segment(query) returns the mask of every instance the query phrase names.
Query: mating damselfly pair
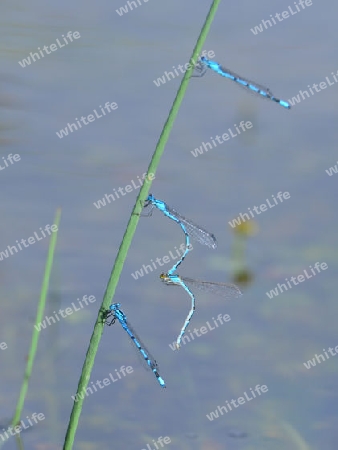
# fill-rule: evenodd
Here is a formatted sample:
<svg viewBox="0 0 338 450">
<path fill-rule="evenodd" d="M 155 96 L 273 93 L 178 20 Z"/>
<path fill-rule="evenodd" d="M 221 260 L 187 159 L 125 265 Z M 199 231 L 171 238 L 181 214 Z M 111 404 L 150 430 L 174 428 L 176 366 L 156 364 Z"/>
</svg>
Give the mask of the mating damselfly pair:
<svg viewBox="0 0 338 450">
<path fill-rule="evenodd" d="M 240 289 L 236 286 L 232 284 L 203 281 L 181 276 L 176 273 L 177 268 L 184 260 L 190 250 L 190 237 L 196 241 L 213 249 L 217 247 L 216 239 L 214 235 L 185 217 L 169 206 L 161 200 L 156 199 L 151 193 L 147 199 L 144 206 L 146 207 L 151 206 L 149 216 L 154 208 L 157 208 L 167 217 L 179 224 L 185 235 L 186 241 L 186 249 L 180 260 L 166 273 L 162 273 L 160 276 L 161 281 L 168 285 L 172 285 L 181 286 L 187 293 L 191 300 L 191 307 L 178 336 L 176 340 L 176 347 L 180 348 L 182 338 L 191 320 L 196 308 L 194 295 L 191 289 L 196 288 L 205 292 L 213 293 L 227 299 L 230 298 L 236 298 L 242 295 Z"/>
<path fill-rule="evenodd" d="M 181 346 L 181 341 L 195 311 L 195 296 L 191 289 L 196 288 L 202 291 L 213 293 L 227 299 L 232 298 L 236 298 L 242 295 L 240 289 L 236 286 L 232 284 L 203 281 L 181 276 L 176 273 L 177 268 L 183 261 L 191 249 L 190 242 L 190 237 L 200 243 L 214 249 L 217 247 L 216 240 L 214 235 L 185 217 L 162 201 L 157 199 L 150 194 L 144 204 L 145 209 L 150 205 L 151 208 L 147 215 L 151 215 L 154 208 L 159 209 L 166 216 L 175 222 L 179 224 L 185 236 L 186 242 L 186 249 L 179 261 L 166 273 L 162 273 L 160 276 L 161 281 L 168 285 L 181 286 L 188 294 L 191 300 L 191 307 L 178 336 L 176 342 L 177 349 Z M 105 319 L 112 318 L 111 321 L 106 321 L 107 325 L 112 325 L 117 319 L 129 336 L 140 353 L 147 367 L 151 369 L 158 381 L 161 387 L 166 387 L 164 380 L 160 377 L 158 364 L 137 335 L 127 319 L 126 315 L 121 311 L 119 302 L 111 305 L 109 310 L 106 312 Z"/>
</svg>

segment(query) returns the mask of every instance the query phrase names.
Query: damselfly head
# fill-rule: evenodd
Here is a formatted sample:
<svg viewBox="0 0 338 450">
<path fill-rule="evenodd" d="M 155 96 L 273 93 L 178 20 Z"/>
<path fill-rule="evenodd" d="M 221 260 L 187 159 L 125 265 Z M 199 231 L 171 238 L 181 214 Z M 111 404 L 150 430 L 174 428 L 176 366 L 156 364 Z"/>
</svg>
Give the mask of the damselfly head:
<svg viewBox="0 0 338 450">
<path fill-rule="evenodd" d="M 111 305 L 110 305 L 109 309 L 112 311 L 115 311 L 120 308 L 120 303 L 115 303 Z"/>
<path fill-rule="evenodd" d="M 161 281 L 167 284 L 168 285 L 176 285 L 176 283 L 170 279 L 170 278 L 167 274 L 163 273 L 161 273 L 160 276 Z"/>
<path fill-rule="evenodd" d="M 144 199 L 143 206 L 145 208 L 151 204 L 152 202 L 152 196 L 150 193 L 145 201 Z"/>
<path fill-rule="evenodd" d="M 204 64 L 203 63 L 204 59 L 203 58 L 205 57 L 201 57 L 199 61 L 195 64 L 194 70 L 191 76 L 194 77 L 201 77 L 206 73 L 207 69 L 206 65 Z"/>
</svg>

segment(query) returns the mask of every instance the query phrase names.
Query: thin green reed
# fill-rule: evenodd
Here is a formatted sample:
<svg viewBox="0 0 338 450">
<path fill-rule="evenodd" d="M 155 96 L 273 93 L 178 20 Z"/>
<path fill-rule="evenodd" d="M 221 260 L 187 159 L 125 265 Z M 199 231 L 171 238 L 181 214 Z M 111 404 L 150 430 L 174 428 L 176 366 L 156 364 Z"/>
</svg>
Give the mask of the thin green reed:
<svg viewBox="0 0 338 450">
<path fill-rule="evenodd" d="M 57 231 L 52 233 L 50 241 L 49 247 L 42 284 L 37 312 L 35 321 L 35 325 L 33 330 L 30 349 L 28 355 L 24 377 L 19 397 L 14 416 L 12 420 L 12 426 L 14 427 L 19 423 L 25 399 L 27 393 L 29 380 L 31 375 L 39 338 L 40 331 L 38 326 L 42 320 L 48 292 L 50 278 L 53 262 L 55 249 L 57 240 Z M 61 216 L 61 209 L 59 208 L 56 212 L 54 223 L 58 228 Z"/>
<path fill-rule="evenodd" d="M 107 310 L 112 302 L 114 295 L 126 257 L 134 235 L 142 208 L 142 204 L 148 195 L 151 183 L 151 178 L 146 177 L 135 203 L 126 229 L 111 273 L 100 309 L 89 344 L 79 381 L 77 389 L 76 401 L 74 401 L 66 435 L 63 449 L 68 450 L 72 449 L 85 395 L 85 390 L 88 384 L 104 326 L 103 317 L 103 312 Z M 194 64 L 197 60 L 207 36 L 216 12 L 221 0 L 213 0 L 212 5 L 207 16 L 190 59 L 190 69 L 187 70 L 183 78 L 172 106 L 167 119 L 165 123 L 152 158 L 148 167 L 147 174 L 155 174 L 173 125 L 186 91 L 194 66 Z"/>
</svg>

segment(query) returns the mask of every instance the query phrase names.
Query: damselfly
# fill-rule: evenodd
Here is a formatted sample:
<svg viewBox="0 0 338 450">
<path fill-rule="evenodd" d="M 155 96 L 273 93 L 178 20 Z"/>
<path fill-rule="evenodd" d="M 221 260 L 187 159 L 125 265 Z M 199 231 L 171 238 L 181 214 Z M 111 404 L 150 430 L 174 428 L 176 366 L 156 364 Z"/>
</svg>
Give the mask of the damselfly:
<svg viewBox="0 0 338 450">
<path fill-rule="evenodd" d="M 270 89 L 259 84 L 255 82 L 249 80 L 222 66 L 218 63 L 214 61 L 208 59 L 203 56 L 200 59 L 200 60 L 195 69 L 199 75 L 194 76 L 202 76 L 205 74 L 206 68 L 209 68 L 220 75 L 229 79 L 248 89 L 251 92 L 257 94 L 262 97 L 269 99 L 279 104 L 285 108 L 290 109 L 291 105 L 287 102 L 283 100 L 276 98 L 273 94 Z"/>
<path fill-rule="evenodd" d="M 152 206 L 148 214 L 151 215 L 153 208 L 157 207 L 156 208 L 163 212 L 163 214 L 179 224 L 183 231 L 186 237 L 186 249 L 180 260 L 168 271 L 168 274 L 171 275 L 175 272 L 186 256 L 191 248 L 190 245 L 190 237 L 200 243 L 214 249 L 217 247 L 216 240 L 215 236 L 211 233 L 201 227 L 183 216 L 164 202 L 155 198 L 151 193 L 145 202 L 144 207 Z"/>
<path fill-rule="evenodd" d="M 185 291 L 187 292 L 191 299 L 191 308 L 176 341 L 177 348 L 180 347 L 182 338 L 190 322 L 195 310 L 195 297 L 190 288 L 196 288 L 205 292 L 210 292 L 223 297 L 224 299 L 237 298 L 243 294 L 236 285 L 224 283 L 216 282 L 203 281 L 177 275 L 161 273 L 160 277 L 161 281 L 168 285 L 182 286 Z"/>
<path fill-rule="evenodd" d="M 156 377 L 161 387 L 165 388 L 166 386 L 164 380 L 160 376 L 158 372 L 159 368 L 157 363 L 140 339 L 134 330 L 132 326 L 128 323 L 127 316 L 121 311 L 119 302 L 114 304 L 110 305 L 109 309 L 106 313 L 105 319 L 112 317 L 112 321 L 106 321 L 106 324 L 110 326 L 110 325 L 114 324 L 117 319 L 123 328 L 128 334 L 132 340 L 139 351 L 142 357 L 146 364 L 152 371 Z"/>
</svg>

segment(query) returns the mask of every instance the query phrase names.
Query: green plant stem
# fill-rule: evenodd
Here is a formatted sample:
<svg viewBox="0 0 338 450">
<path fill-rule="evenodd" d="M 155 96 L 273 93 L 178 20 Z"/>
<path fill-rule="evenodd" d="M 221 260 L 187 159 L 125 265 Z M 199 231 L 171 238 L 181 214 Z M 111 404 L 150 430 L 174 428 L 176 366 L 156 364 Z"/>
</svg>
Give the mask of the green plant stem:
<svg viewBox="0 0 338 450">
<path fill-rule="evenodd" d="M 40 331 L 34 327 L 32 335 L 31 344 L 29 352 L 23 381 L 20 392 L 19 397 L 14 416 L 12 420 L 12 427 L 16 426 L 19 422 L 24 404 L 25 398 L 27 393 L 29 380 L 31 375 L 39 338 Z M 54 255 L 57 239 L 57 231 L 51 234 L 51 236 L 45 269 L 37 312 L 35 323 L 36 327 L 42 320 L 49 286 L 49 282 L 53 263 Z M 54 223 L 58 227 L 60 222 L 61 212 L 60 207 L 56 212 Z"/>
<path fill-rule="evenodd" d="M 103 312 L 108 309 L 112 301 L 120 276 L 142 209 L 143 201 L 147 198 L 151 183 L 152 177 L 149 179 L 146 177 L 138 195 L 125 232 L 110 276 L 99 313 L 92 334 L 80 377 L 77 389 L 77 394 L 84 392 L 88 384 L 95 357 L 102 334 L 104 325 L 103 318 Z M 195 64 L 201 51 L 217 9 L 221 0 L 214 0 L 203 26 L 190 60 L 190 68 L 186 71 L 167 119 L 165 123 L 148 168 L 147 174 L 155 174 L 167 141 L 187 88 Z M 68 450 L 72 449 L 80 415 L 84 399 L 84 395 L 81 397 L 77 396 L 77 401 L 74 401 L 66 435 L 63 449 Z"/>
</svg>

